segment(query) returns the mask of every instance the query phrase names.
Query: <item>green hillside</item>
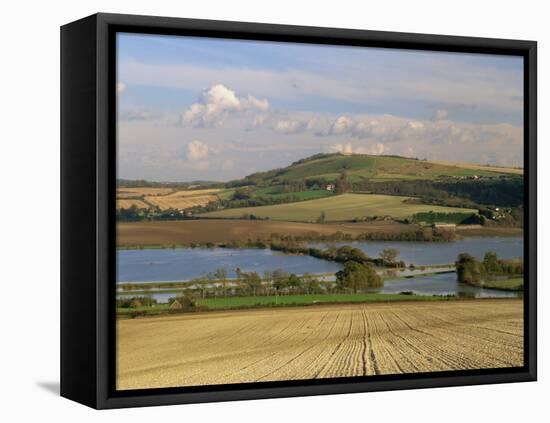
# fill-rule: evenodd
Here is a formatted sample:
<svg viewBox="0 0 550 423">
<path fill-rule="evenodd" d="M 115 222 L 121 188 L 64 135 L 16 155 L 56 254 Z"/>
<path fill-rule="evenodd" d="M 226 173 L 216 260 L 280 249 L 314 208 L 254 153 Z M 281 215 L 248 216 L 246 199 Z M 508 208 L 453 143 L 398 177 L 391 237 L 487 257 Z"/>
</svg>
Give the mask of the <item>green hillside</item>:
<svg viewBox="0 0 550 423">
<path fill-rule="evenodd" d="M 363 180 L 382 181 L 407 180 L 441 180 L 453 178 L 458 180 L 476 176 L 481 177 L 498 177 L 502 175 L 511 176 L 518 173 L 518 169 L 494 168 L 484 166 L 438 163 L 415 159 L 393 156 L 347 155 L 337 153 L 333 154 L 319 154 L 296 162 L 285 168 L 257 173 L 248 176 L 244 179 L 253 183 L 262 182 L 272 184 L 282 183 L 293 180 L 306 179 L 315 179 L 333 181 L 343 172 L 347 172 L 348 178 L 351 182 Z"/>
</svg>

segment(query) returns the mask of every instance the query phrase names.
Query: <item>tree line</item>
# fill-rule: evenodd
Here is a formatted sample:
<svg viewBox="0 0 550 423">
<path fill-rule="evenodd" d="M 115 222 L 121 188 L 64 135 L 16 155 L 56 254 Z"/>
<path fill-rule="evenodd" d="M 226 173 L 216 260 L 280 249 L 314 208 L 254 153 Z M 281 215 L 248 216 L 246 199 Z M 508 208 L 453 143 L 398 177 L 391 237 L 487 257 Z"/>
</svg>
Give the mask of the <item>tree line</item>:
<svg viewBox="0 0 550 423">
<path fill-rule="evenodd" d="M 524 263 L 523 259 L 499 259 L 494 251 L 489 251 L 485 253 L 483 260 L 479 260 L 471 255 L 467 253 L 460 254 L 455 262 L 457 274 L 457 280 L 462 283 L 466 283 L 475 286 L 482 286 L 484 282 L 494 280 L 500 276 L 516 276 L 523 275 L 524 269 Z"/>
</svg>

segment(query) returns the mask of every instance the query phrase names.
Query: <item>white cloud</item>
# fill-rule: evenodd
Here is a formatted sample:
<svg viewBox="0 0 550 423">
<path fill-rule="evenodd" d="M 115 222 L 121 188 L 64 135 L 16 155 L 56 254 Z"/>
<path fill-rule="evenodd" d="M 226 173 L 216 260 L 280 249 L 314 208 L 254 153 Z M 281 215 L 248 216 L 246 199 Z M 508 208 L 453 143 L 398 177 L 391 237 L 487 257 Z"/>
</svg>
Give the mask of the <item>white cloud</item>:
<svg viewBox="0 0 550 423">
<path fill-rule="evenodd" d="M 237 66 L 216 67 L 191 64 L 144 63 L 137 61 L 122 61 L 120 65 L 121 77 L 128 83 L 190 90 L 208 86 L 214 81 L 223 81 L 224 85 L 243 93 L 252 93 L 265 97 L 289 100 L 303 100 L 307 96 L 372 105 L 384 100 L 399 104 L 401 100 L 413 98 L 427 104 L 440 104 L 447 109 L 460 106 L 474 106 L 481 111 L 504 112 L 516 115 L 521 113 L 523 105 L 523 88 L 521 74 L 505 69 L 491 68 L 491 78 L 487 78 L 487 67 L 472 65 L 457 65 L 458 59 L 449 61 L 448 57 L 432 57 L 428 63 L 419 57 L 418 62 L 409 63 L 410 67 L 405 67 L 387 72 L 385 65 L 366 64 L 359 62 L 351 62 L 343 64 L 333 64 L 329 67 L 331 71 L 323 73 L 292 68 L 283 70 L 244 68 Z M 411 78 L 410 70 L 429 69 Z"/>
<path fill-rule="evenodd" d="M 446 110 L 442 109 L 439 109 L 435 111 L 433 118 L 435 120 L 444 120 L 448 118 L 449 114 L 450 113 Z"/>
<path fill-rule="evenodd" d="M 375 145 L 358 147 L 356 150 L 357 153 L 362 154 L 381 155 L 387 152 L 385 145 L 381 143 L 376 143 Z"/>
<path fill-rule="evenodd" d="M 198 140 L 195 140 L 190 142 L 187 146 L 187 160 L 193 161 L 203 159 L 207 157 L 209 152 L 208 146 L 204 143 Z"/>
<path fill-rule="evenodd" d="M 408 126 L 412 129 L 423 129 L 424 127 L 424 123 L 419 121 L 410 121 L 409 123 L 408 121 Z"/>
<path fill-rule="evenodd" d="M 201 127 L 211 127 L 222 126 L 229 116 L 240 114 L 249 114 L 253 115 L 259 112 L 266 112 L 269 108 L 269 102 L 265 99 L 258 99 L 250 95 L 243 97 L 238 97 L 235 92 L 221 84 L 217 84 L 203 91 L 198 101 L 187 108 L 183 113 L 181 117 L 182 124 L 186 126 Z"/>
<path fill-rule="evenodd" d="M 125 83 L 124 83 L 120 81 L 118 83 L 117 81 L 116 88 L 117 94 L 121 94 L 125 91 L 126 87 Z"/>
<path fill-rule="evenodd" d="M 278 133 L 287 134 L 293 134 L 298 133 L 304 131 L 308 127 L 308 123 L 306 122 L 288 119 L 289 120 L 280 120 L 275 124 L 273 129 Z"/>
<path fill-rule="evenodd" d="M 363 144 L 355 145 L 352 143 L 338 143 L 330 146 L 330 151 L 337 152 L 347 155 L 355 154 L 359 154 L 380 155 L 387 151 L 386 147 L 381 143 L 377 143 L 373 145 L 361 145 Z"/>
<path fill-rule="evenodd" d="M 335 144 L 330 147 L 330 150 L 334 152 L 338 152 L 344 154 L 353 154 L 353 147 L 351 143 L 337 143 L 339 144 Z"/>
<path fill-rule="evenodd" d="M 329 134 L 334 135 L 338 135 L 346 133 L 353 132 L 353 130 L 357 124 L 354 120 L 346 116 L 339 116 L 334 122 L 331 126 L 329 130 Z"/>
</svg>

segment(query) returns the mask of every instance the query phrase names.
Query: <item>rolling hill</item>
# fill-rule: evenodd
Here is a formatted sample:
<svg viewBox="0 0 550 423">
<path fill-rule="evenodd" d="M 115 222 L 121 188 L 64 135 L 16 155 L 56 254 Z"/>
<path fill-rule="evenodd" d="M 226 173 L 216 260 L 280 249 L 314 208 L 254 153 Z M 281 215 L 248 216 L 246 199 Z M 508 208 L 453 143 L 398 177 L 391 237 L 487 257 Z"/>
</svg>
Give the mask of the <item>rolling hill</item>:
<svg viewBox="0 0 550 423">
<path fill-rule="evenodd" d="M 342 172 L 346 172 L 350 181 L 354 182 L 362 180 L 383 181 L 416 180 L 443 180 L 451 178 L 462 179 L 477 177 L 488 177 L 511 176 L 521 174 L 521 169 L 468 164 L 434 162 L 395 156 L 355 155 L 346 155 L 338 153 L 332 154 L 319 154 L 297 161 L 286 167 L 265 172 L 254 173 L 239 181 L 233 181 L 234 185 L 239 182 L 244 185 L 247 181 L 253 184 L 259 183 L 273 185 L 294 180 L 315 179 L 330 181 L 335 180 Z"/>
</svg>

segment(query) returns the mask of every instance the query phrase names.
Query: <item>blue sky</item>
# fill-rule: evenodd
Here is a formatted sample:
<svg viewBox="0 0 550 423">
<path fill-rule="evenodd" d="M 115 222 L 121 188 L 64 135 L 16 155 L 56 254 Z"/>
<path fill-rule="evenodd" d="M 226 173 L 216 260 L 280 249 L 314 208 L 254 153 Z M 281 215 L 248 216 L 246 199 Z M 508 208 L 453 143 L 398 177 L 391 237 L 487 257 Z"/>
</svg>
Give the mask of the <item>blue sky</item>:
<svg viewBox="0 0 550 423">
<path fill-rule="evenodd" d="M 522 166 L 523 62 L 519 57 L 282 43 L 211 39 L 188 37 L 118 34 L 119 177 L 159 180 L 232 179 L 256 171 L 287 165 L 293 160 L 323 151 L 340 151 L 348 153 L 397 154 L 431 159 L 463 161 Z"/>
</svg>

